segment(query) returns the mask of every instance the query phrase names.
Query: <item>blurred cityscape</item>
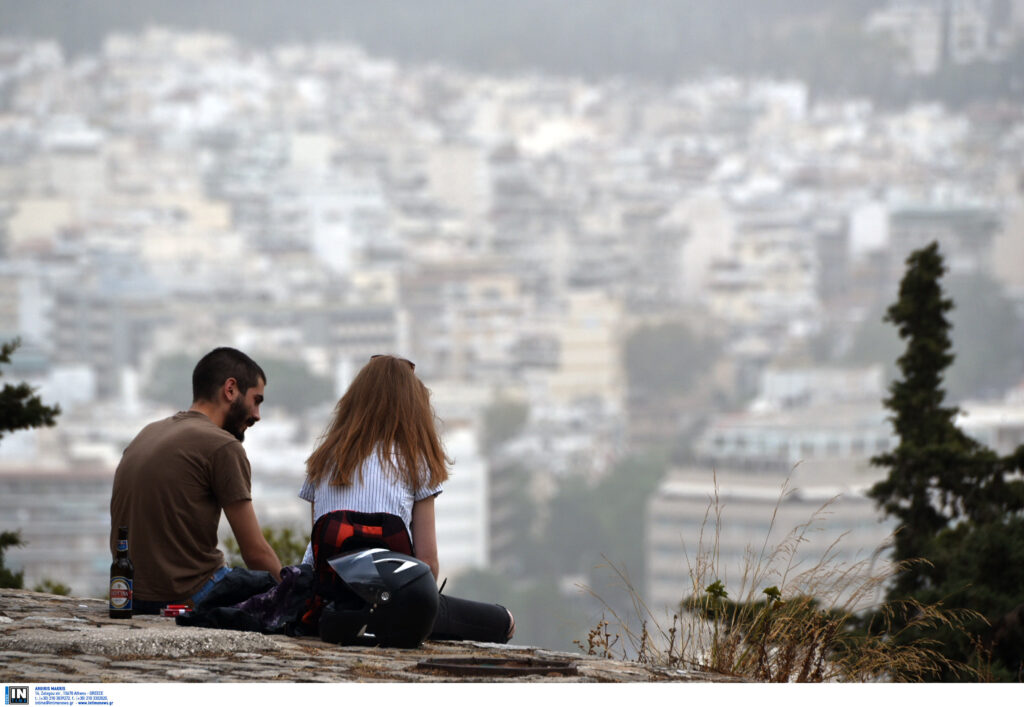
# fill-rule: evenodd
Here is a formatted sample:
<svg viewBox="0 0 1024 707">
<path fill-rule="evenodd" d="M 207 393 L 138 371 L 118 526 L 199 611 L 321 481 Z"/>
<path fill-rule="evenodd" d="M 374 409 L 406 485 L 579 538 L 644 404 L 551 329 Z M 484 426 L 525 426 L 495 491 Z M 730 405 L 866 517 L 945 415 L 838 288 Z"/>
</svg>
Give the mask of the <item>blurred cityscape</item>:
<svg viewBox="0 0 1024 707">
<path fill-rule="evenodd" d="M 7 434 L 0 443 L 0 528 L 21 531 L 26 546 L 8 551 L 8 565 L 25 570 L 26 587 L 49 577 L 90 596 L 105 596 L 110 483 L 122 449 L 145 423 L 189 406 L 191 366 L 215 345 L 236 345 L 269 372 L 263 420 L 245 437 L 261 524 L 308 531 L 308 506 L 297 497 L 307 457 L 353 373 L 373 354 L 394 352 L 412 359 L 432 394 L 454 470 L 437 509 L 442 575 L 473 571 L 525 582 L 535 562 L 525 546 L 578 559 L 549 571 L 566 597 L 592 579 L 592 558 L 628 563 L 651 606 L 676 604 L 689 585 L 685 546 L 691 557 L 716 489 L 722 504 L 722 573 L 738 582 L 746 549 L 808 520 L 831 498 L 826 531 L 805 550 L 819 555 L 842 533 L 841 558 L 869 558 L 893 529 L 862 493 L 883 473 L 867 460 L 894 443 L 882 401 L 901 345 L 882 313 L 895 298 L 907 253 L 937 239 L 948 266 L 957 359 L 946 384 L 970 432 L 1003 453 L 1024 442 L 1024 104 L 992 101 L 957 109 L 932 102 L 883 109 L 867 97 L 815 97 L 805 83 L 720 75 L 666 84 L 528 74 L 501 77 L 438 64 L 399 63 L 343 42 L 297 43 L 257 49 L 227 35 L 156 28 L 108 35 L 98 51 L 69 56 L 56 41 L 0 36 L 0 340 L 22 339 L 4 380 L 27 381 L 62 410 L 56 427 Z M 910 50 L 893 72 L 928 74 L 951 36 L 954 62 L 988 61 L 1019 48 L 1024 37 L 1024 3 L 960 2 L 944 26 L 935 3 L 893 3 L 875 12 L 863 31 L 888 34 Z M 584 537 L 572 551 L 571 489 L 627 489 L 639 459 L 656 467 L 632 524 L 642 560 Z M 582 516 L 626 513 L 611 493 Z M 1009 12 L 997 27 L 993 6 Z"/>
</svg>

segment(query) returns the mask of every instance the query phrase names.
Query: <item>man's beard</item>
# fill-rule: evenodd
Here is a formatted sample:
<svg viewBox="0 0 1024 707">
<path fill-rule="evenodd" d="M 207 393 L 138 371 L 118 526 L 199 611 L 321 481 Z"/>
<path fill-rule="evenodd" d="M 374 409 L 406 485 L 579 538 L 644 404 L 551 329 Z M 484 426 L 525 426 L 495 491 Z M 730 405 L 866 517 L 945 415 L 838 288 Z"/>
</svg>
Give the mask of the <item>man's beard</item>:
<svg viewBox="0 0 1024 707">
<path fill-rule="evenodd" d="M 222 428 L 234 435 L 240 442 L 244 441 L 245 431 L 253 423 L 246 408 L 244 398 L 240 397 L 233 401 L 225 416 L 224 422 Z"/>
</svg>

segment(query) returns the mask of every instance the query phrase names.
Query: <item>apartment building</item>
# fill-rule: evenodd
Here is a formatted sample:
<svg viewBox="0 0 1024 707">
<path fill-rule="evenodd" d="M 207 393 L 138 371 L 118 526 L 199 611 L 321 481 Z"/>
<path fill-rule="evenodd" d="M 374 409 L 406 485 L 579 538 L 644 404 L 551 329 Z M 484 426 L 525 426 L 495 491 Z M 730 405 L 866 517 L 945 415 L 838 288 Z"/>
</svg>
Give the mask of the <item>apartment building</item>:
<svg viewBox="0 0 1024 707">
<path fill-rule="evenodd" d="M 895 526 L 882 518 L 864 491 L 881 476 L 861 459 L 803 463 L 791 471 L 755 474 L 745 470 L 705 466 L 677 469 L 664 480 L 648 503 L 646 547 L 646 600 L 654 610 L 677 607 L 686 596 L 698 595 L 715 580 L 722 580 L 731 599 L 758 601 L 764 588 L 778 586 L 785 596 L 814 589 L 814 568 L 829 567 L 834 575 L 855 567 L 865 582 L 868 573 L 884 571 L 884 555 L 881 551 Z M 878 594 L 869 594 L 864 601 L 881 599 Z M 832 598 L 817 594 L 825 602 Z"/>
</svg>

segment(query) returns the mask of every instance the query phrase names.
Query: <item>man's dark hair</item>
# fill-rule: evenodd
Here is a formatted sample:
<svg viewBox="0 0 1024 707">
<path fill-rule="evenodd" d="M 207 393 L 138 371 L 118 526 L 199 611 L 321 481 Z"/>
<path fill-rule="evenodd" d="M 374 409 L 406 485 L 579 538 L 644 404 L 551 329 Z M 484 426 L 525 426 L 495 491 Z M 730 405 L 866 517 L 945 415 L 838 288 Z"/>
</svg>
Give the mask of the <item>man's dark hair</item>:
<svg viewBox="0 0 1024 707">
<path fill-rule="evenodd" d="M 229 347 L 220 347 L 209 352 L 196 365 L 192 376 L 193 401 L 215 399 L 219 389 L 228 378 L 235 378 L 240 392 L 244 394 L 249 388 L 255 386 L 261 378 L 265 384 L 268 378 L 260 366 L 248 356 L 240 351 Z"/>
</svg>

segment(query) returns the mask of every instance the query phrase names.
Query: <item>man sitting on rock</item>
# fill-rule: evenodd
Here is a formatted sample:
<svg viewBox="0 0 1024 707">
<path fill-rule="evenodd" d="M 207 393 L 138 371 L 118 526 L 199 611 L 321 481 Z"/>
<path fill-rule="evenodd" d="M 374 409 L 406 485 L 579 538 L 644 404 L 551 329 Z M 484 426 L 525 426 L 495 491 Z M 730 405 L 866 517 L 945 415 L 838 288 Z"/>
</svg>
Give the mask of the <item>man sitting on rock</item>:
<svg viewBox="0 0 1024 707">
<path fill-rule="evenodd" d="M 242 444 L 246 429 L 257 422 L 267 379 L 263 371 L 248 355 L 227 347 L 212 350 L 198 362 L 193 373 L 193 402 L 190 409 L 146 426 L 125 449 L 114 478 L 111 502 L 111 549 L 115 547 L 117 528 L 128 527 L 129 554 L 134 566 L 134 613 L 156 613 L 168 603 L 198 604 L 216 584 L 231 572 L 218 546 L 217 532 L 222 508 L 249 570 L 265 570 L 279 582 L 281 562 L 262 534 L 251 500 L 251 468 Z"/>
</svg>

